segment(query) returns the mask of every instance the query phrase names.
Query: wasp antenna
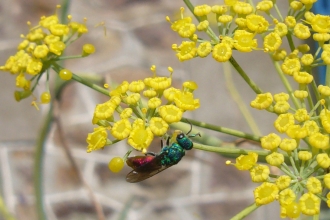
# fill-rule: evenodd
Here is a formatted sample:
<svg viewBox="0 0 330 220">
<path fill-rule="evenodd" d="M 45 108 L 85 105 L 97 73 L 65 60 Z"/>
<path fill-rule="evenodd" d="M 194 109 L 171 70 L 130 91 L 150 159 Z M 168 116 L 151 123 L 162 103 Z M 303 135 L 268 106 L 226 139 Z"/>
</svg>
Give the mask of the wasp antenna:
<svg viewBox="0 0 330 220">
<path fill-rule="evenodd" d="M 170 135 L 167 139 L 166 144 L 168 146 L 169 146 L 170 140 Z"/>
<path fill-rule="evenodd" d="M 194 134 L 188 135 L 188 137 L 194 137 L 198 136 L 201 137 L 201 134 L 199 133 Z"/>
<path fill-rule="evenodd" d="M 148 152 L 144 155 L 147 155 L 156 156 L 157 154 L 153 152 Z"/>
<path fill-rule="evenodd" d="M 188 135 L 189 135 L 189 134 L 192 130 L 192 126 L 191 122 L 187 119 L 186 120 L 190 125 L 190 130 L 185 134 Z"/>
</svg>

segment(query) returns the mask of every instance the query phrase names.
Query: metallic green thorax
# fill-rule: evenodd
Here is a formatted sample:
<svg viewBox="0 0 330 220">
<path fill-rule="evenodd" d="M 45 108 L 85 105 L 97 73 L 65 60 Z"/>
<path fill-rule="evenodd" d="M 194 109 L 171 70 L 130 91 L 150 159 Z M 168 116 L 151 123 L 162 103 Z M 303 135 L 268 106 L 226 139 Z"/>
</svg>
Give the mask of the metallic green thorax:
<svg viewBox="0 0 330 220">
<path fill-rule="evenodd" d="M 177 143 L 174 143 L 170 146 L 165 146 L 160 153 L 160 154 L 164 155 L 161 161 L 161 164 L 166 166 L 173 165 L 177 164 L 185 154 L 185 150 L 189 150 L 192 149 L 193 145 L 193 143 L 185 134 L 181 133 L 176 136 Z"/>
</svg>

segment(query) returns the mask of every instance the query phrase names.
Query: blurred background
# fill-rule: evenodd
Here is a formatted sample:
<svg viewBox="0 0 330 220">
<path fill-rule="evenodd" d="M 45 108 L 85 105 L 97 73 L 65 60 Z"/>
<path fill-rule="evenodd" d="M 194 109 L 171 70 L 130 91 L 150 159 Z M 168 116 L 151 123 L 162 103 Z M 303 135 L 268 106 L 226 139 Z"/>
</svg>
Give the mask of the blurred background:
<svg viewBox="0 0 330 220">
<path fill-rule="evenodd" d="M 123 156 L 129 148 L 124 141 L 99 151 L 86 153 L 86 137 L 93 129 L 91 122 L 95 105 L 108 99 L 91 89 L 76 83 L 71 83 L 63 91 L 58 113 L 62 128 L 59 135 L 58 126 L 51 125 L 44 152 L 43 170 L 44 204 L 49 219 L 53 220 L 98 219 L 95 209 L 95 204 L 99 204 L 106 219 L 158 219 L 227 220 L 253 202 L 253 189 L 260 184 L 251 183 L 249 173 L 237 171 L 234 167 L 225 165 L 226 158 L 216 154 L 197 150 L 190 150 L 179 164 L 141 183 L 132 184 L 125 181 L 126 174 L 131 170 L 127 167 L 118 174 L 111 173 L 108 168 L 108 162 L 115 156 Z M 86 16 L 89 32 L 67 51 L 68 55 L 79 54 L 84 43 L 94 43 L 97 52 L 88 58 L 67 61 L 64 66 L 78 74 L 95 74 L 113 82 L 130 81 L 151 76 L 150 65 L 156 65 L 158 75 L 168 76 L 167 66 L 174 68 L 173 80 L 178 87 L 184 80 L 194 80 L 200 85 L 194 96 L 200 99 L 201 107 L 197 110 L 184 116 L 200 121 L 252 133 L 229 90 L 228 81 L 233 80 L 237 89 L 242 96 L 244 103 L 248 105 L 256 96 L 235 71 L 215 61 L 211 57 L 193 59 L 183 63 L 178 60 L 171 48 L 172 43 L 180 44 L 181 40 L 170 28 L 170 24 L 164 20 L 168 14 L 173 22 L 179 15 L 179 8 L 184 5 L 183 1 L 157 0 L 72 0 L 69 11 L 75 21 L 82 22 Z M 30 105 L 32 99 L 27 99 L 17 103 L 14 99 L 15 77 L 6 72 L 2 72 L 0 83 L 2 89 L 0 95 L 0 178 L 1 194 L 10 211 L 19 219 L 37 219 L 34 191 L 34 175 L 33 171 L 36 141 L 49 106 L 41 106 L 40 112 Z M 22 0 L 9 1 L 1 0 L 0 5 L 0 62 L 2 66 L 9 56 L 16 53 L 16 47 L 21 40 L 19 36 L 28 32 L 27 21 L 31 21 L 32 25 L 36 25 L 41 16 L 54 14 L 55 6 L 62 1 Z M 233 53 L 234 57 L 253 80 L 266 92 L 278 93 L 284 90 L 267 54 L 259 51 L 247 54 Z M 276 116 L 249 108 L 257 123 L 262 135 L 275 131 L 272 124 Z M 245 219 L 279 219 L 279 209 L 276 202 L 261 208 Z M 236 141 L 235 137 L 207 131 L 226 142 Z M 193 4 L 222 4 L 223 0 L 194 0 Z M 160 141 L 155 139 L 152 149 L 159 151 Z M 69 146 L 71 161 L 63 146 L 62 140 Z M 45 87 L 41 82 L 36 95 L 45 91 Z M 102 27 L 93 26 L 105 21 L 106 36 Z M 280 1 L 282 9 L 287 10 L 286 1 Z M 241 147 L 248 148 L 257 147 L 246 143 Z M 72 160 L 76 162 L 79 172 L 72 165 Z M 81 175 L 86 183 L 81 182 Z"/>
</svg>

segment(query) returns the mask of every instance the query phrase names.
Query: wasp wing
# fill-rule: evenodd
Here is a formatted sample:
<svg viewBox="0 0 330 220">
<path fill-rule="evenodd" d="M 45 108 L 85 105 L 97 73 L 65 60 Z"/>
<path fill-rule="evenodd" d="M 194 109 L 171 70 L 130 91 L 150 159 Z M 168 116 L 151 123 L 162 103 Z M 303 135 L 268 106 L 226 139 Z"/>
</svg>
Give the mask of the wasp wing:
<svg viewBox="0 0 330 220">
<path fill-rule="evenodd" d="M 161 161 L 166 154 L 163 153 L 154 157 L 152 156 L 139 156 L 128 158 L 128 160 L 126 161 L 129 166 L 133 168 L 131 172 L 127 174 L 126 179 L 127 182 L 134 183 L 142 181 L 155 175 L 170 167 L 171 165 L 167 166 L 161 165 Z M 137 164 L 142 164 L 141 166 L 137 166 L 134 161 L 138 161 Z"/>
</svg>

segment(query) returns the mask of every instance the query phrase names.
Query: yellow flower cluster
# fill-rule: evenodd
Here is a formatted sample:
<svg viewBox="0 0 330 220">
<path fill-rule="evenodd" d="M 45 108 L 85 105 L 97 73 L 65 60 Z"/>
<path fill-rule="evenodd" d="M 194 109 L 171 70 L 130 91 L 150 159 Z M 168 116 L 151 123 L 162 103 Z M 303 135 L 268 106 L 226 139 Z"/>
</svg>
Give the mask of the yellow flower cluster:
<svg viewBox="0 0 330 220">
<path fill-rule="evenodd" d="M 54 69 L 58 74 L 62 68 L 55 62 L 57 62 L 66 58 L 61 55 L 65 52 L 66 47 L 82 36 L 84 34 L 88 32 L 88 30 L 85 24 L 71 21 L 71 15 L 67 16 L 69 20 L 68 24 L 61 24 L 56 13 L 48 17 L 42 16 L 38 25 L 33 27 L 32 27 L 29 21 L 28 23 L 30 27 L 29 33 L 25 35 L 20 35 L 23 39 L 21 43 L 17 46 L 17 53 L 14 55 L 9 57 L 4 65 L 0 66 L 0 70 L 8 72 L 16 76 L 16 87 L 20 88 L 21 90 L 15 92 L 15 99 L 19 101 L 30 96 L 36 87 L 41 76 L 45 72 L 49 73 L 49 69 Z M 80 57 L 87 56 L 95 52 L 94 46 L 90 44 L 83 45 L 83 52 Z M 48 90 L 41 97 L 41 103 L 48 103 L 50 100 L 50 94 Z M 64 78 L 60 75 L 61 78 L 67 80 L 72 78 L 66 74 Z"/>
<path fill-rule="evenodd" d="M 272 25 L 263 14 L 269 17 L 272 8 L 276 7 L 276 1 L 268 0 L 259 1 L 255 7 L 249 3 L 236 0 L 226 0 L 223 5 L 199 5 L 195 7 L 193 12 L 199 24 L 193 23 L 193 18 L 189 16 L 184 17 L 184 8 L 181 8 L 181 18 L 173 22 L 166 16 L 166 20 L 171 23 L 171 29 L 176 32 L 183 40 L 180 45 L 173 44 L 172 49 L 177 53 L 176 55 L 180 61 L 185 61 L 197 57 L 203 58 L 211 54 L 214 59 L 219 62 L 226 62 L 231 58 L 233 49 L 242 52 L 251 52 L 254 50 L 261 50 L 273 56 L 274 60 L 283 60 L 282 68 L 285 73 L 291 75 L 299 68 L 298 64 L 300 59 L 303 66 L 309 66 L 322 63 L 330 64 L 330 47 L 328 43 L 330 36 L 329 32 L 330 28 L 330 20 L 329 16 L 319 15 L 315 15 L 309 10 L 316 0 L 296 1 L 290 1 L 289 9 L 293 12 L 279 21 L 272 15 Z M 282 39 L 289 35 L 304 40 L 311 37 L 320 44 L 323 50 L 320 59 L 316 61 L 307 51 L 299 50 L 303 55 L 299 58 L 297 54 L 286 57 L 286 51 L 281 48 L 282 44 Z M 260 35 L 263 42 L 262 47 L 258 45 L 256 35 Z M 210 39 L 203 39 L 198 32 L 204 32 L 208 35 Z M 217 29 L 215 32 L 210 24 L 214 23 L 214 17 L 217 24 Z M 299 80 L 304 73 L 298 72 L 296 78 Z M 306 82 L 310 79 L 306 76 Z M 301 18 L 304 14 L 304 20 Z M 218 35 L 214 34 L 218 31 Z"/>
<path fill-rule="evenodd" d="M 160 77 L 156 75 L 156 67 L 152 65 L 151 69 L 154 73 L 154 77 L 149 77 L 142 80 L 134 81 L 130 83 L 126 81 L 122 82 L 118 87 L 110 91 L 110 100 L 96 106 L 92 123 L 100 126 L 95 128 L 93 133 L 89 134 L 86 141 L 88 142 L 87 152 L 100 149 L 107 145 L 110 145 L 126 138 L 129 145 L 136 149 L 145 153 L 151 142 L 155 136 L 163 136 L 168 130 L 170 124 L 180 121 L 184 112 L 194 110 L 200 107 L 199 99 L 194 99 L 193 91 L 197 89 L 197 84 L 192 81 L 184 81 L 182 90 L 171 87 L 172 75 L 173 69 L 169 67 L 171 77 Z M 112 140 L 108 139 L 108 135 L 107 130 L 111 130 Z M 118 113 L 119 118 L 115 114 Z"/>
</svg>

